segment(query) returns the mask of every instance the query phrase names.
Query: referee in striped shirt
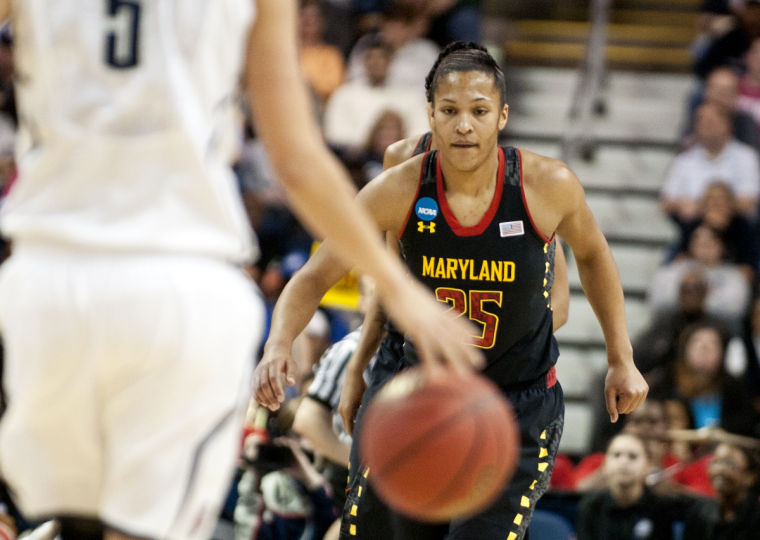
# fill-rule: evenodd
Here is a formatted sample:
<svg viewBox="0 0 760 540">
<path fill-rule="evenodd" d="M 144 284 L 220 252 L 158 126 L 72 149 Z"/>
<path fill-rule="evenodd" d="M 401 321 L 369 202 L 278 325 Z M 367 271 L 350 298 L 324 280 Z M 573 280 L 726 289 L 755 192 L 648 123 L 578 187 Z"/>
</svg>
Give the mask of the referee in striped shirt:
<svg viewBox="0 0 760 540">
<path fill-rule="evenodd" d="M 351 443 L 351 437 L 346 431 L 338 411 L 339 402 L 348 364 L 357 346 L 361 330 L 359 327 L 331 346 L 322 355 L 316 367 L 315 376 L 297 411 L 293 426 L 295 431 L 312 442 L 316 451 L 328 460 L 322 472 L 333 487 L 333 497 L 340 512 L 345 501 L 345 492 Z"/>
</svg>

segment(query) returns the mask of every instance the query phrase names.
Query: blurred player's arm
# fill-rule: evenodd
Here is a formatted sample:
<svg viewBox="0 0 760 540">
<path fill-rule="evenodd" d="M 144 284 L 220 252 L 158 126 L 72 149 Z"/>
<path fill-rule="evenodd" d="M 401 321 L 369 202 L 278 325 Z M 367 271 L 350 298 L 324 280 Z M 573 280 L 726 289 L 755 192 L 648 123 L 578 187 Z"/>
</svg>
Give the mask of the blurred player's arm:
<svg viewBox="0 0 760 540">
<path fill-rule="evenodd" d="M 350 451 L 350 445 L 340 440 L 333 430 L 332 423 L 332 411 L 322 403 L 307 396 L 299 404 L 292 427 L 296 432 L 310 441 L 318 452 L 332 461 L 344 466 L 348 466 Z"/>
<path fill-rule="evenodd" d="M 335 252 L 344 260 L 353 263 L 359 271 L 378 275 L 378 281 L 382 287 L 389 287 L 404 277 L 381 249 L 380 236 L 370 223 L 366 215 L 353 201 L 354 192 L 346 172 L 325 146 L 309 104 L 307 91 L 301 79 L 295 39 L 296 6 L 294 0 L 257 0 L 257 17 L 250 35 L 246 71 L 246 82 L 257 129 L 287 194 L 289 203 L 311 231 L 318 237 L 333 239 Z"/>
<path fill-rule="evenodd" d="M 0 23 L 4 22 L 9 18 L 11 11 L 11 0 L 0 0 Z"/>
<path fill-rule="evenodd" d="M 377 350 L 384 334 L 384 325 L 387 319 L 377 297 L 374 293 L 367 299 L 367 306 L 357 347 L 350 360 L 346 372 L 346 376 L 342 390 L 338 411 L 343 420 L 346 431 L 352 435 L 356 413 L 359 409 L 366 386 L 364 379 L 364 373 L 371 359 Z M 421 136 L 412 136 L 395 142 L 388 146 L 384 152 L 383 169 L 387 170 L 405 161 L 410 158 Z M 392 253 L 398 254 L 398 242 L 397 237 L 390 233 L 386 233 L 386 245 Z"/>
<path fill-rule="evenodd" d="M 554 278 L 551 291 L 551 304 L 553 323 L 553 331 L 557 330 L 567 322 L 569 315 L 569 306 L 570 296 L 566 257 L 559 237 L 555 237 L 556 251 L 555 249 L 554 272 Z"/>
<path fill-rule="evenodd" d="M 257 19 L 249 36 L 246 78 L 255 124 L 294 210 L 309 228 L 332 243 L 332 248 L 340 258 L 374 279 L 382 304 L 397 324 L 412 336 L 427 368 L 432 370 L 440 362 L 460 372 L 470 371 L 472 365 L 482 364 L 482 356 L 473 348 L 467 345 L 471 330 L 465 322 L 446 312 L 422 285 L 415 281 L 397 259 L 383 249 L 378 229 L 373 227 L 368 215 L 354 200 L 349 178 L 345 170 L 326 148 L 313 117 L 306 87 L 299 72 L 296 39 L 296 8 L 294 0 L 257 0 Z"/>
</svg>

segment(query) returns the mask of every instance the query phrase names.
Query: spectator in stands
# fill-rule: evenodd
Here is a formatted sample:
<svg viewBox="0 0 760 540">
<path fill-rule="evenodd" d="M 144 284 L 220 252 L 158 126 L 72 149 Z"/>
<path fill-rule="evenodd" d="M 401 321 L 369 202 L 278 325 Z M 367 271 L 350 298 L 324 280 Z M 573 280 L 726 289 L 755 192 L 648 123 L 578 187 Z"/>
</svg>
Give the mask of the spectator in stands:
<svg viewBox="0 0 760 540">
<path fill-rule="evenodd" d="M 266 426 L 265 430 L 251 430 L 245 439 L 243 452 L 244 460 L 244 472 L 237 486 L 239 496 L 234 512 L 234 518 L 237 538 L 253 538 L 269 540 L 321 540 L 335 518 L 331 489 L 323 476 L 319 473 L 302 446 L 298 437 L 290 431 L 300 399 L 292 399 L 285 402 L 280 410 L 270 414 L 265 408 L 256 406 L 251 413 L 255 421 Z"/>
<path fill-rule="evenodd" d="M 760 187 L 760 165 L 756 151 L 751 147 L 733 138 L 731 128 L 731 118 L 723 108 L 711 103 L 704 103 L 697 108 L 695 115 L 695 128 L 696 142 L 693 147 L 677 156 L 669 171 L 662 190 L 661 199 L 663 210 L 678 222 L 692 221 L 698 214 L 700 200 L 709 184 L 717 178 L 723 179 L 728 182 L 737 198 L 737 206 L 740 213 L 751 216 L 756 212 Z"/>
<path fill-rule="evenodd" d="M 755 410 L 760 415 L 760 295 L 754 299 L 741 335 L 730 342 L 727 351 L 726 365 L 729 371 L 735 376 L 744 378 Z M 760 427 L 757 434 L 760 435 Z"/>
<path fill-rule="evenodd" d="M 754 299 L 752 310 L 750 311 L 749 323 L 744 334 L 745 338 L 745 342 L 748 354 L 748 374 L 751 385 L 756 401 L 760 396 L 760 295 Z M 756 403 L 756 409 L 760 412 L 760 403 Z"/>
<path fill-rule="evenodd" d="M 481 42 L 482 0 L 406 0 L 406 2 L 420 4 L 425 8 L 428 15 L 431 19 L 431 28 L 428 35 L 442 47 L 453 41 L 468 41 Z"/>
<path fill-rule="evenodd" d="M 745 382 L 732 376 L 726 371 L 724 362 L 727 339 L 719 327 L 703 323 L 698 323 L 687 328 L 680 339 L 677 357 L 671 365 L 651 371 L 646 377 L 651 387 L 650 395 L 654 398 L 669 400 L 683 400 L 686 404 L 695 428 L 721 426 L 725 431 L 753 436 L 758 424 L 758 416 L 751 404 Z"/>
<path fill-rule="evenodd" d="M 737 210 L 736 198 L 727 182 L 716 180 L 708 185 L 700 202 L 698 213 L 694 220 L 683 223 L 679 253 L 686 254 L 693 232 L 701 225 L 707 225 L 719 233 L 725 245 L 726 251 L 724 258 L 727 262 L 738 265 L 749 282 L 753 282 L 758 263 L 758 244 L 753 227 L 749 220 Z"/>
<path fill-rule="evenodd" d="M 293 215 L 289 207 L 283 190 L 262 143 L 255 135 L 249 122 L 245 127 L 246 134 L 235 169 L 237 173 L 247 212 L 251 223 L 257 234 L 261 254 L 257 264 L 262 271 L 272 259 L 282 258 L 286 253 L 296 250 L 309 251 L 312 241 L 311 236 Z"/>
<path fill-rule="evenodd" d="M 312 91 L 321 110 L 329 96 L 344 82 L 345 74 L 345 62 L 341 50 L 335 46 L 327 44 L 324 39 L 325 23 L 322 4 L 321 0 L 303 0 L 301 6 L 299 14 L 299 53 L 301 70 Z"/>
<path fill-rule="evenodd" d="M 369 181 L 379 175 L 383 170 L 383 163 L 385 151 L 391 144 L 404 138 L 407 131 L 406 131 L 403 118 L 393 111 L 384 111 L 375 121 L 370 131 L 369 136 L 362 153 L 363 169 L 365 180 Z"/>
<path fill-rule="evenodd" d="M 322 9 L 325 21 L 325 41 L 330 44 L 338 47 L 345 58 L 358 37 L 355 13 L 352 6 L 352 0 L 322 0 Z"/>
<path fill-rule="evenodd" d="M 368 139 L 373 125 L 382 113 L 389 110 L 396 112 L 403 120 L 407 129 L 416 132 L 425 132 L 428 127 L 424 94 L 420 91 L 414 90 L 391 83 L 389 79 L 389 65 L 393 53 L 388 43 L 376 38 L 366 45 L 364 53 L 364 62 L 368 79 L 350 81 L 338 88 L 327 102 L 324 119 L 325 137 L 330 144 L 340 147 L 358 149 L 362 147 Z"/>
<path fill-rule="evenodd" d="M 734 15 L 729 5 L 729 0 L 704 0 L 700 8 L 700 13 L 697 22 L 697 28 L 698 34 L 692 43 L 691 48 L 692 53 L 695 63 L 699 61 L 714 41 L 733 29 L 735 25 L 735 20 Z"/>
<path fill-rule="evenodd" d="M 649 457 L 649 469 L 647 473 L 647 483 L 652 490 L 659 494 L 683 493 L 688 492 L 706 495 L 711 495 L 712 491 L 707 474 L 707 466 L 705 460 L 695 459 L 689 453 L 679 457 L 672 450 L 666 435 L 671 426 L 665 402 L 649 397 L 640 408 L 625 417 L 622 432 L 635 435 L 643 440 Z M 572 471 L 572 488 L 582 492 L 602 489 L 605 485 L 603 472 L 604 452 L 595 452 L 584 457 Z"/>
<path fill-rule="evenodd" d="M 757 538 L 760 533 L 760 489 L 758 482 L 760 471 L 757 452 L 735 444 L 723 443 L 716 448 L 710 465 L 709 473 L 717 495 L 717 500 L 695 507 L 688 513 L 683 534 L 683 539 L 694 540 L 752 540 Z"/>
<path fill-rule="evenodd" d="M 716 325 L 721 325 L 718 319 L 707 314 L 705 310 L 705 301 L 708 290 L 708 283 L 704 271 L 697 266 L 686 271 L 682 276 L 678 286 L 677 304 L 673 310 L 662 310 L 655 313 L 650 323 L 641 334 L 636 337 L 633 343 L 634 359 L 641 372 L 645 374 L 654 369 L 669 364 L 676 355 L 678 337 L 685 328 L 696 322 L 709 322 Z"/>
<path fill-rule="evenodd" d="M 645 483 L 650 469 L 650 458 L 645 444 L 642 439 L 632 433 L 621 433 L 612 439 L 606 453 L 603 467 L 606 489 L 586 495 L 580 502 L 577 527 L 577 540 L 607 540 L 611 539 L 628 540 L 651 539 L 666 540 L 674 538 L 674 524 L 697 500 L 685 496 L 667 497 L 654 494 Z"/>
<path fill-rule="evenodd" d="M 703 95 L 701 101 L 693 104 L 690 108 L 684 140 L 684 146 L 688 147 L 695 142 L 694 127 L 694 112 L 700 103 L 711 103 L 716 105 L 729 115 L 732 122 L 732 132 L 735 139 L 752 147 L 756 151 L 760 150 L 760 132 L 758 126 L 753 117 L 738 106 L 739 88 L 740 77 L 735 69 L 729 66 L 721 66 L 716 68 L 709 73 L 705 82 Z"/>
<path fill-rule="evenodd" d="M 725 245 L 719 233 L 709 226 L 703 224 L 694 229 L 688 245 L 688 250 L 685 255 L 659 268 L 653 277 L 649 293 L 649 302 L 655 313 L 673 311 L 677 304 L 678 288 L 685 274 L 691 272 L 696 268 L 704 272 L 708 285 L 705 301 L 705 312 L 720 319 L 734 332 L 739 331 L 748 306 L 751 294 L 749 282 L 737 265 L 725 261 Z"/>
<path fill-rule="evenodd" d="M 737 102 L 737 107 L 752 116 L 757 124 L 760 125 L 760 38 L 755 38 L 744 57 L 745 70 L 739 84 L 739 94 Z"/>
<path fill-rule="evenodd" d="M 388 74 L 388 83 L 411 89 L 422 94 L 425 76 L 437 59 L 439 48 L 435 43 L 424 37 L 427 33 L 430 21 L 424 10 L 396 2 L 391 2 L 385 6 L 380 19 L 378 32 L 371 32 L 359 39 L 349 55 L 348 68 L 348 76 L 350 80 L 366 80 L 369 75 L 363 61 L 365 48 L 379 37 L 391 47 L 392 59 Z M 409 127 L 412 133 L 425 132 L 427 127 Z"/>
<path fill-rule="evenodd" d="M 731 65 L 737 68 L 741 68 L 743 55 L 748 50 L 753 39 L 760 36 L 760 0 L 731 0 L 730 4 L 736 16 L 737 23 L 733 29 L 725 33 L 713 41 L 695 63 L 695 72 L 699 78 L 704 80 L 708 73 L 718 66 L 725 65 Z"/>
</svg>

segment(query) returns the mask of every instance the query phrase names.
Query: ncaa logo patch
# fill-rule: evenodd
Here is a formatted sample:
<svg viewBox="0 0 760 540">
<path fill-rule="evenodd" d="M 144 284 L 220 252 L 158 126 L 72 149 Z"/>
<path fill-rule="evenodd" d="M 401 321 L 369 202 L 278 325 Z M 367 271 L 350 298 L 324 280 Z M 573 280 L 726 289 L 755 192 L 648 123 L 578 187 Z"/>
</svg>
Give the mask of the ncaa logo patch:
<svg viewBox="0 0 760 540">
<path fill-rule="evenodd" d="M 415 207 L 415 213 L 420 220 L 427 221 L 431 221 L 435 219 L 439 212 L 439 208 L 437 202 L 433 199 L 429 197 L 423 197 L 416 202 Z"/>
</svg>

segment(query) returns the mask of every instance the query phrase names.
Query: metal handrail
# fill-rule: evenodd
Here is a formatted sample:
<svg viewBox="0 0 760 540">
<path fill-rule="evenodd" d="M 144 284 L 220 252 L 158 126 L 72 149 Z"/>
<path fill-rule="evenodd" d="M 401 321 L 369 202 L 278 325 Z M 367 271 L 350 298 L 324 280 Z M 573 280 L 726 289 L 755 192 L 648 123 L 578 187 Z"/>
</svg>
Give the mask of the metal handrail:
<svg viewBox="0 0 760 540">
<path fill-rule="evenodd" d="M 588 41 L 586 56 L 579 69 L 577 82 L 569 111 L 569 120 L 563 134 L 561 146 L 561 157 L 566 162 L 572 157 L 580 154 L 589 157 L 592 153 L 596 143 L 593 132 L 593 115 L 604 110 L 605 104 L 603 93 L 603 88 L 607 70 L 606 65 L 605 53 L 612 0 L 592 0 L 590 7 L 591 28 Z"/>
</svg>

